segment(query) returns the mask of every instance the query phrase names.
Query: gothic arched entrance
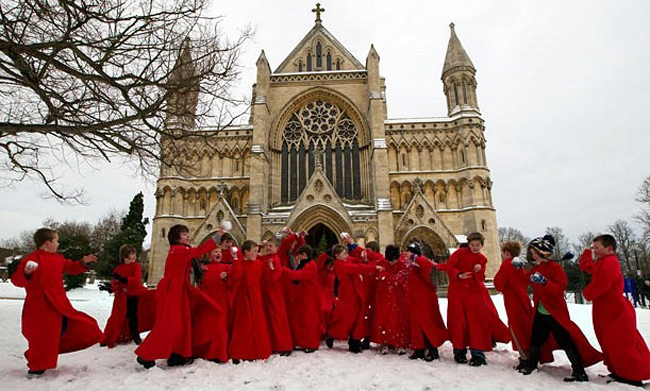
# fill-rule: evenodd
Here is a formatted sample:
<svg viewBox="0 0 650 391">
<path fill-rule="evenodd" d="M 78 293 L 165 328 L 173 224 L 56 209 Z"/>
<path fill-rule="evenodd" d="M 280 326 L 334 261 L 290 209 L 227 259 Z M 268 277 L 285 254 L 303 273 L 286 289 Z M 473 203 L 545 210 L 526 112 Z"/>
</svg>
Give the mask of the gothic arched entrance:
<svg viewBox="0 0 650 391">
<path fill-rule="evenodd" d="M 308 234 L 305 239 L 307 244 L 308 244 L 313 248 L 314 252 L 314 259 L 319 254 L 327 250 L 327 249 L 331 249 L 333 245 L 339 243 L 338 236 L 328 227 L 324 224 L 318 223 L 308 230 Z"/>
<path fill-rule="evenodd" d="M 401 250 L 405 251 L 408 245 L 415 242 L 419 244 L 422 252 L 422 255 L 438 263 L 445 263 L 450 254 L 448 246 L 437 233 L 427 226 L 418 226 L 407 232 L 401 245 Z M 446 273 L 442 272 L 434 271 L 432 277 L 432 278 L 437 286 L 448 286 L 448 279 Z"/>
</svg>

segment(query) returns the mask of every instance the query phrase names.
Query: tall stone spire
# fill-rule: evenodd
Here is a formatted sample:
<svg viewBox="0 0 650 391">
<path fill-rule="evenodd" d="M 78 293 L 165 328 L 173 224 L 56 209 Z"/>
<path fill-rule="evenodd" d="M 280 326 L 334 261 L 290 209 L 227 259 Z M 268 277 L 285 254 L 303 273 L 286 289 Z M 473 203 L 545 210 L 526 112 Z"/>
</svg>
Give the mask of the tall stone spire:
<svg viewBox="0 0 650 391">
<path fill-rule="evenodd" d="M 177 61 L 170 75 L 168 83 L 167 114 L 167 118 L 168 126 L 174 127 L 180 127 L 186 130 L 191 129 L 195 127 L 196 113 L 198 101 L 199 89 L 199 81 L 196 75 L 196 70 L 194 61 L 192 57 L 190 39 L 186 38 L 183 42 Z"/>
<path fill-rule="evenodd" d="M 476 69 L 456 35 L 454 23 L 450 23 L 450 28 L 451 32 L 441 78 L 443 82 L 445 95 L 447 96 L 448 112 L 450 116 L 458 113 L 462 111 L 473 111 L 478 113 L 478 105 L 476 93 L 476 78 L 475 80 Z"/>
</svg>

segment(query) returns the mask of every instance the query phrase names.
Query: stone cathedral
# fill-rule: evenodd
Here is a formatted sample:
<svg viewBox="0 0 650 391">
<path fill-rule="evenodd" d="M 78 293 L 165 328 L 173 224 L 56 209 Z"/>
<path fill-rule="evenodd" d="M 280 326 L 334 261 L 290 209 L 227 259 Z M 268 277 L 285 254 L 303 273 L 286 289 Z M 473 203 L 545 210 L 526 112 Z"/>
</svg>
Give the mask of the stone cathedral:
<svg viewBox="0 0 650 391">
<path fill-rule="evenodd" d="M 223 219 L 232 222 L 232 234 L 239 243 L 246 239 L 260 240 L 277 235 L 285 225 L 297 232 L 308 231 L 307 242 L 320 251 L 338 242 L 340 232 L 349 232 L 360 244 L 378 240 L 382 249 L 389 244 L 405 246 L 414 241 L 421 243 L 425 255 L 442 262 L 463 236 L 477 230 L 487 238 L 483 253 L 489 258 L 488 275 L 493 276 L 501 262 L 495 212 L 491 196 L 492 183 L 485 153 L 484 123 L 478 107 L 476 69 L 460 42 L 452 25 L 441 77 L 448 110 L 448 117 L 427 119 L 387 119 L 386 83 L 380 72 L 380 56 L 372 45 L 363 64 L 323 26 L 320 9 L 317 5 L 315 25 L 273 71 L 263 51 L 257 61 L 257 79 L 253 89 L 249 124 L 241 126 L 230 126 L 210 134 L 210 142 L 185 141 L 184 151 L 198 162 L 190 175 L 163 166 L 157 185 L 148 281 L 153 285 L 162 277 L 168 247 L 166 232 L 172 225 L 181 223 L 189 227 L 193 245 L 197 245 L 214 233 Z M 195 128 L 194 132 L 210 132 L 210 129 Z M 180 57 L 191 55 L 187 47 Z M 183 99 L 191 104 L 193 97 Z"/>
</svg>

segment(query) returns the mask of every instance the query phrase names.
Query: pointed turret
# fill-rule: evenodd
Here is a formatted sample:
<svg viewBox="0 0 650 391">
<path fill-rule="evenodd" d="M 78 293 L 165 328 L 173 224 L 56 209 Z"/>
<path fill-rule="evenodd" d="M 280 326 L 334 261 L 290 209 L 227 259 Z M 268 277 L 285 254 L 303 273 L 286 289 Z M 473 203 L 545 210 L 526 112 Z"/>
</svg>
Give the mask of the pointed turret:
<svg viewBox="0 0 650 391">
<path fill-rule="evenodd" d="M 451 33 L 441 78 L 444 85 L 444 92 L 447 97 L 448 113 L 451 116 L 460 112 L 469 111 L 479 112 L 476 91 L 476 78 L 475 80 L 476 69 L 473 64 L 456 35 L 454 22 L 450 24 Z"/>
<path fill-rule="evenodd" d="M 379 65 L 380 57 L 372 44 L 366 59 L 366 68 L 368 72 L 368 81 L 369 85 L 370 93 L 380 93 L 380 82 Z"/>
<path fill-rule="evenodd" d="M 265 99 L 267 97 L 269 90 L 269 83 L 271 71 L 267 58 L 263 49 L 256 63 L 257 70 L 256 93 L 256 99 L 263 98 Z"/>
<path fill-rule="evenodd" d="M 196 68 L 191 53 L 190 39 L 186 38 L 183 42 L 177 61 L 170 75 L 168 84 L 167 113 L 167 117 L 168 125 L 173 128 L 181 127 L 186 130 L 191 129 L 195 127 L 196 112 L 198 103 L 199 87 L 199 80 L 196 76 Z"/>
</svg>

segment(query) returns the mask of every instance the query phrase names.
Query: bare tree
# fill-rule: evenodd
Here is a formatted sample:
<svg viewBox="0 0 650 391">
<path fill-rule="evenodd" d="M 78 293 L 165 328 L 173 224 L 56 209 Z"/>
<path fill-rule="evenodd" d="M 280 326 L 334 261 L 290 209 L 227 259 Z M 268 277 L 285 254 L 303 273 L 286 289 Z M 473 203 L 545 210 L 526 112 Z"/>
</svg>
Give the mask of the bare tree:
<svg viewBox="0 0 650 391">
<path fill-rule="evenodd" d="M 593 232 L 589 231 L 578 236 L 578 243 L 572 245 L 575 254 L 578 258 L 586 248 L 590 248 L 593 242 L 593 240 L 597 235 Z"/>
<path fill-rule="evenodd" d="M 571 245 L 568 239 L 565 235 L 560 227 L 546 227 L 545 234 L 551 235 L 555 240 L 555 244 L 554 251 L 551 257 L 553 259 L 559 260 L 568 252 L 571 250 Z"/>
<path fill-rule="evenodd" d="M 617 248 L 616 252 L 624 275 L 629 277 L 634 276 L 637 269 L 635 256 L 636 238 L 633 229 L 627 221 L 621 220 L 617 220 L 614 224 L 610 225 L 608 229 L 617 242 Z"/>
<path fill-rule="evenodd" d="M 523 244 L 521 245 L 526 245 L 530 240 L 529 238 L 525 237 L 521 231 L 515 228 L 509 227 L 499 227 L 498 230 L 499 240 L 500 242 L 509 241 L 517 241 Z"/>
<path fill-rule="evenodd" d="M 641 223 L 643 230 L 643 239 L 646 241 L 650 241 L 650 176 L 648 176 L 643 182 L 640 187 L 637 196 L 636 200 L 644 204 L 644 207 L 641 212 L 634 217 Z"/>
<path fill-rule="evenodd" d="M 194 133 L 195 121 L 212 120 L 218 127 L 228 125 L 237 115 L 231 106 L 242 102 L 230 96 L 229 92 L 239 73 L 238 60 L 241 46 L 250 35 L 250 29 L 243 29 L 233 41 L 226 38 L 219 30 L 219 19 L 205 16 L 211 0 L 1 0 L 0 10 L 0 166 L 3 174 L 0 178 L 5 185 L 27 178 L 41 181 L 56 199 L 81 201 L 81 194 L 77 191 L 64 192 L 55 181 L 61 173 L 57 166 L 90 163 L 96 160 L 109 161 L 119 156 L 128 156 L 141 174 L 156 174 L 160 163 L 168 164 L 161 155 L 161 143 L 166 139 L 178 140 Z"/>
</svg>

